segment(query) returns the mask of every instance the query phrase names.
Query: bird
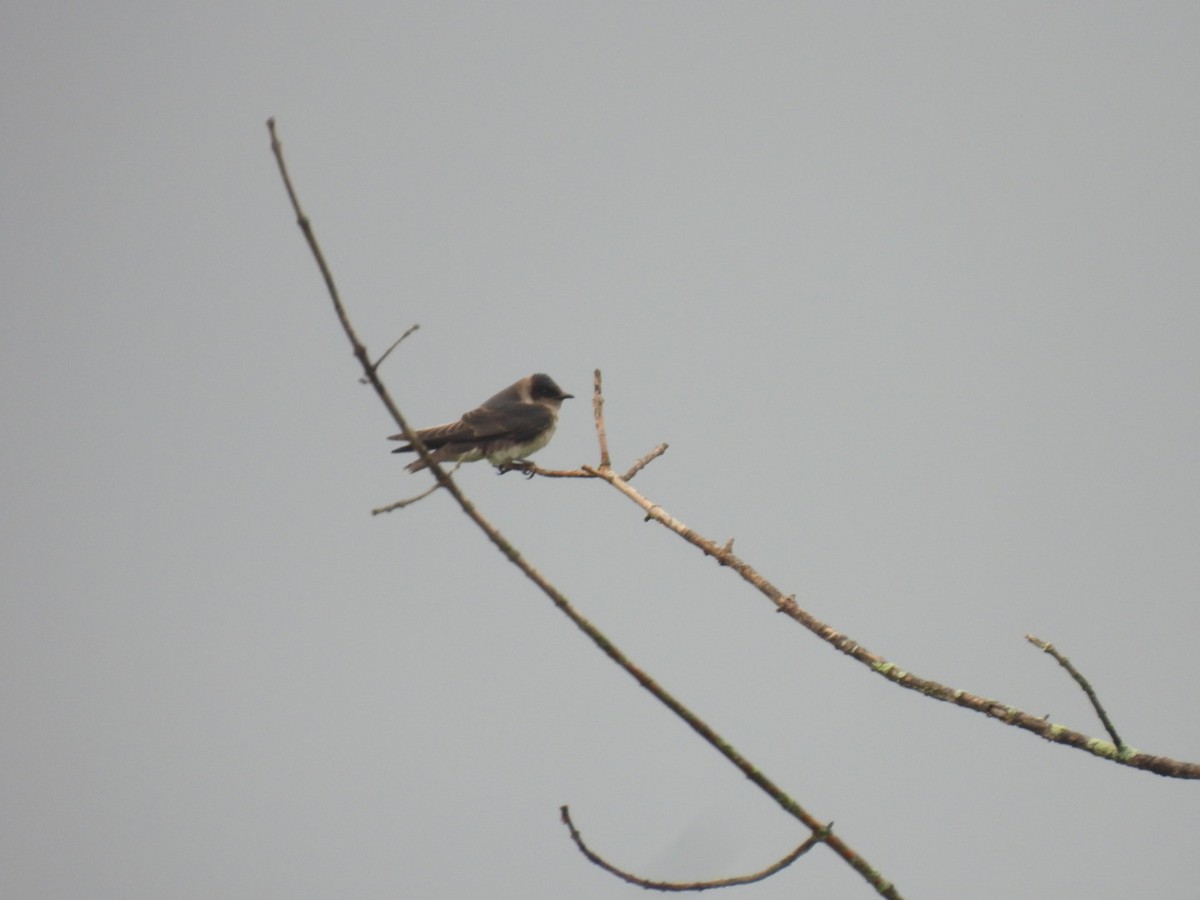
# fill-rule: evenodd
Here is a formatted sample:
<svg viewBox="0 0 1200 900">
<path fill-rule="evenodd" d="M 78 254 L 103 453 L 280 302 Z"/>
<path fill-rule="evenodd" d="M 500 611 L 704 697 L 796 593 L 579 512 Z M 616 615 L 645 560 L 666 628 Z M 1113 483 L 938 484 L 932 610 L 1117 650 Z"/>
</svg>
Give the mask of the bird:
<svg viewBox="0 0 1200 900">
<path fill-rule="evenodd" d="M 561 389 L 549 375 L 536 373 L 518 380 L 454 422 L 417 430 L 416 434 L 437 462 L 471 462 L 486 458 L 488 462 L 505 472 L 512 463 L 525 463 L 527 457 L 544 447 L 554 435 L 562 401 L 574 397 Z M 415 472 L 428 468 L 424 459 L 417 459 L 406 466 L 406 471 Z M 415 452 L 415 447 L 410 443 L 391 451 L 395 453 Z M 388 440 L 407 440 L 403 434 L 391 435 Z"/>
</svg>

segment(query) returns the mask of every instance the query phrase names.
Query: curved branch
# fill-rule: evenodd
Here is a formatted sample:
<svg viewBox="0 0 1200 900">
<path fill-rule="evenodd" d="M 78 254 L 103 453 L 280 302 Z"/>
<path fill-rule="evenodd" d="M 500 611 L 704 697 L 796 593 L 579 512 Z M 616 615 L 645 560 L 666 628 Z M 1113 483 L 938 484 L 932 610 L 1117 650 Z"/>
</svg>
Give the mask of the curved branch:
<svg viewBox="0 0 1200 900">
<path fill-rule="evenodd" d="M 699 891 L 744 885 L 762 881 L 789 866 L 815 846 L 827 838 L 832 830 L 833 822 L 828 823 L 822 831 L 815 832 L 793 851 L 775 863 L 760 871 L 752 874 L 708 881 L 690 883 L 655 881 L 642 878 L 620 869 L 605 860 L 585 845 L 581 835 L 571 820 L 568 808 L 565 804 L 560 808 L 562 820 L 567 827 L 571 837 L 583 855 L 597 866 L 627 882 L 643 888 L 668 892 Z"/>
</svg>

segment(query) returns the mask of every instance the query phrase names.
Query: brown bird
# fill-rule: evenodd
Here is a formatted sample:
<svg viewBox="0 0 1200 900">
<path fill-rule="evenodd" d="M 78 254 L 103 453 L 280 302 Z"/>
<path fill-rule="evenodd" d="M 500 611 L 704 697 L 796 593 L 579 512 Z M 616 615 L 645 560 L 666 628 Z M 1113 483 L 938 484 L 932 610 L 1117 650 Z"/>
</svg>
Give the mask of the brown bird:
<svg viewBox="0 0 1200 900">
<path fill-rule="evenodd" d="M 521 379 L 498 393 L 454 422 L 418 430 L 416 433 L 437 462 L 471 462 L 486 458 L 494 466 L 523 461 L 548 443 L 555 433 L 558 414 L 562 401 L 574 396 L 566 393 L 546 374 L 537 373 Z M 405 467 L 408 471 L 415 472 L 427 467 L 423 460 L 418 459 Z M 410 443 L 392 452 L 416 452 Z M 390 436 L 389 440 L 406 440 L 403 434 Z"/>
</svg>

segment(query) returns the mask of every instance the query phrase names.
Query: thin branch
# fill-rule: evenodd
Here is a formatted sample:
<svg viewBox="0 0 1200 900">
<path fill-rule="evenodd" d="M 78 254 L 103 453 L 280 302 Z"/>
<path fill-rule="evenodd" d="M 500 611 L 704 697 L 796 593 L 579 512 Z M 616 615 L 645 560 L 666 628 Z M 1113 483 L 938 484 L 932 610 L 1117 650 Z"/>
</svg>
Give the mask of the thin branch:
<svg viewBox="0 0 1200 900">
<path fill-rule="evenodd" d="M 762 881 L 789 866 L 815 846 L 828 838 L 834 823 L 829 823 L 823 831 L 815 832 L 797 848 L 775 863 L 760 871 L 752 874 L 708 881 L 686 883 L 647 880 L 620 869 L 606 861 L 587 846 L 570 818 L 568 807 L 564 805 L 560 808 L 562 821 L 567 827 L 571 837 L 583 855 L 597 866 L 627 882 L 646 889 L 668 892 L 700 891 L 744 885 Z"/>
<path fill-rule="evenodd" d="M 640 471 L 651 462 L 664 454 L 669 446 L 667 443 L 661 443 L 650 452 L 638 460 L 621 476 L 624 481 L 629 482 Z"/>
<path fill-rule="evenodd" d="M 442 486 L 440 482 L 435 481 L 428 489 L 414 496 L 394 502 L 390 504 L 380 507 L 371 510 L 371 515 L 376 515 L 393 512 L 411 505 L 429 496 Z M 461 462 L 457 462 L 448 474 L 453 475 L 461 465 Z"/>
<path fill-rule="evenodd" d="M 271 140 L 271 148 L 299 226 L 322 275 L 339 321 L 365 376 L 409 443 L 434 474 L 439 483 L 446 487 L 452 486 L 449 475 L 433 460 L 423 442 L 409 425 L 377 375 L 376 368 L 370 361 L 365 345 L 359 340 L 342 303 L 333 276 L 318 242 L 310 221 L 302 209 L 295 191 L 284 159 L 282 145 L 277 136 L 274 117 L 268 119 L 267 124 Z"/>
<path fill-rule="evenodd" d="M 1031 634 L 1027 634 L 1025 639 L 1053 657 L 1071 676 L 1086 694 L 1103 725 L 1114 743 L 1119 750 L 1124 750 L 1126 746 L 1117 733 L 1098 697 L 1089 682 L 1074 666 L 1069 659 L 1050 643 L 1042 640 Z"/>
<path fill-rule="evenodd" d="M 601 369 L 594 369 L 593 410 L 596 430 L 599 444 L 600 456 L 599 469 L 611 469 L 611 459 L 608 446 L 603 412 L 604 400 L 602 390 Z"/>
<path fill-rule="evenodd" d="M 373 363 L 373 367 L 376 371 L 397 346 L 409 336 L 419 329 L 419 323 L 414 323 Z M 364 377 L 360 379 L 360 383 L 365 384 L 369 383 L 368 379 Z"/>
<path fill-rule="evenodd" d="M 1127 745 L 1096 738 L 1035 716 L 1002 702 L 978 696 L 915 675 L 902 669 L 821 621 L 798 605 L 794 595 L 786 596 L 750 565 L 732 552 L 732 546 L 723 547 L 697 533 L 641 494 L 614 472 L 584 466 L 583 470 L 603 479 L 644 510 L 646 521 L 652 520 L 674 532 L 720 564 L 731 569 L 775 604 L 777 611 L 786 614 L 824 641 L 893 683 L 931 698 L 966 708 L 1036 734 L 1048 741 L 1073 747 L 1119 764 L 1169 777 L 1200 780 L 1200 764 L 1142 753 Z"/>
<path fill-rule="evenodd" d="M 582 469 L 564 470 L 546 469 L 533 464 L 531 464 L 518 470 L 530 476 L 535 475 L 550 478 L 579 478 L 588 479 L 596 477 Z"/>
<path fill-rule="evenodd" d="M 365 349 L 357 337 L 348 318 L 332 275 L 308 218 L 303 212 L 283 159 L 282 146 L 276 134 L 274 118 L 269 118 L 267 124 L 271 139 L 271 147 L 292 206 L 297 218 L 297 222 L 308 244 L 320 271 L 340 322 L 352 345 L 355 354 L 364 364 L 364 368 L 370 368 Z"/>
<path fill-rule="evenodd" d="M 784 792 L 694 713 L 635 665 L 595 626 L 578 612 L 561 592 L 552 584 L 483 516 L 452 479 L 431 456 L 407 423 L 372 365 L 341 304 L 334 283 L 307 218 L 301 210 L 284 162 L 281 145 L 276 136 L 274 120 L 268 121 L 272 149 L 301 228 L 322 272 L 342 326 L 366 377 L 398 426 L 443 487 L 496 548 L 549 598 L 596 646 L 734 765 L 790 815 L 802 822 L 815 834 L 825 835 L 824 842 L 832 849 L 882 896 L 898 900 L 900 896 L 895 887 L 837 836 L 828 834 L 828 826 L 817 819 Z"/>
<path fill-rule="evenodd" d="M 511 467 L 510 471 L 519 471 L 530 476 L 535 475 L 550 478 L 565 478 L 592 479 L 600 477 L 597 472 L 589 467 L 561 470 L 543 468 L 529 462 L 529 464 Z M 648 464 L 665 453 L 669 445 L 663 443 L 635 462 L 627 472 L 621 476 L 623 480 L 629 481 Z"/>
</svg>

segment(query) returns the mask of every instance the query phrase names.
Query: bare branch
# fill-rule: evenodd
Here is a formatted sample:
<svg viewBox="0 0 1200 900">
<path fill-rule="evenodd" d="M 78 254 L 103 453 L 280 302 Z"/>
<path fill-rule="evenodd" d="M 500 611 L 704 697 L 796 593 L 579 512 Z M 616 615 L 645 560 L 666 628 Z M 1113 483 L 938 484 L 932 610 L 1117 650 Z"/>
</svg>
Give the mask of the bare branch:
<svg viewBox="0 0 1200 900">
<path fill-rule="evenodd" d="M 611 469 L 611 457 L 609 452 L 603 408 L 605 402 L 602 392 L 602 374 L 600 369 L 595 369 L 594 375 L 593 411 L 600 455 L 599 471 Z M 638 472 L 652 461 L 662 455 L 668 448 L 667 443 L 662 443 L 633 464 L 622 477 L 626 481 L 631 480 Z M 585 477 L 593 477 L 588 475 L 588 467 L 583 467 L 582 471 Z"/>
<path fill-rule="evenodd" d="M 550 478 L 569 478 L 586 479 L 599 478 L 598 471 L 586 466 L 578 469 L 559 470 L 543 468 L 529 462 L 529 464 L 514 466 L 505 471 L 520 471 L 529 476 L 535 475 Z M 663 443 L 637 461 L 633 465 L 625 474 L 621 476 L 623 480 L 628 481 L 650 462 L 664 454 L 669 445 Z"/>
<path fill-rule="evenodd" d="M 388 513 L 405 508 L 429 496 L 441 487 L 439 483 L 435 481 L 429 488 L 417 495 L 404 499 L 400 500 L 384 506 L 375 508 L 371 510 L 372 516 Z"/>
<path fill-rule="evenodd" d="M 377 375 L 376 368 L 370 361 L 365 345 L 359 340 L 342 303 L 333 276 L 318 242 L 310 221 L 302 209 L 295 191 L 284 159 L 282 145 L 277 136 L 274 118 L 269 118 L 267 124 L 271 140 L 271 148 L 300 228 L 322 275 L 339 321 L 365 376 L 407 440 L 434 474 L 440 484 L 447 487 L 452 485 L 448 474 L 431 457 L 423 442 L 409 425 Z"/>
<path fill-rule="evenodd" d="M 545 469 L 532 464 L 523 470 L 527 474 L 550 478 L 594 478 L 595 476 L 581 469 L 567 470 L 561 470 Z"/>
<path fill-rule="evenodd" d="M 603 414 L 604 399 L 602 392 L 602 378 L 600 369 L 594 369 L 593 409 L 594 417 L 600 452 L 599 469 L 611 469 L 611 460 L 607 442 L 606 429 Z"/>
<path fill-rule="evenodd" d="M 621 476 L 624 481 L 629 482 L 642 469 L 651 462 L 664 454 L 669 446 L 667 443 L 661 443 L 649 453 L 638 460 Z"/>
<path fill-rule="evenodd" d="M 442 486 L 440 482 L 435 481 L 428 489 L 414 496 L 394 502 L 390 504 L 370 510 L 373 516 L 399 510 L 411 505 L 429 496 Z M 462 464 L 461 462 L 457 462 L 448 474 L 453 475 Z"/>
<path fill-rule="evenodd" d="M 1126 746 L 1117 733 L 1099 699 L 1089 682 L 1057 648 L 1031 634 L 1026 634 L 1026 640 L 1052 656 L 1071 676 L 1086 694 L 1102 723 L 1118 750 L 1124 751 Z"/>
<path fill-rule="evenodd" d="M 627 882 L 643 888 L 668 892 L 700 891 L 744 885 L 762 881 L 789 866 L 813 847 L 825 840 L 831 832 L 833 823 L 829 823 L 822 831 L 814 833 L 797 848 L 775 863 L 760 871 L 749 875 L 693 883 L 653 881 L 631 874 L 612 865 L 586 846 L 581 835 L 571 820 L 568 808 L 565 804 L 560 810 L 562 820 L 567 827 L 571 837 L 583 855 L 597 866 Z"/>
<path fill-rule="evenodd" d="M 367 379 L 401 430 L 442 486 L 495 547 L 532 582 L 603 652 L 657 699 L 671 710 L 777 803 L 786 812 L 803 823 L 814 833 L 825 835 L 824 842 L 832 849 L 883 897 L 901 900 L 895 888 L 837 836 L 828 833 L 828 828 L 784 792 L 694 713 L 636 666 L 597 628 L 577 611 L 562 593 L 541 574 L 478 510 L 453 480 L 431 456 L 404 418 L 371 363 L 365 348 L 358 339 L 338 296 L 335 285 L 308 220 L 301 210 L 284 162 L 281 144 L 276 136 L 274 119 L 268 121 L 272 149 L 299 223 L 322 273 L 342 326 Z M 616 477 L 607 469 L 602 477 Z"/>
<path fill-rule="evenodd" d="M 1142 753 L 1126 745 L 1099 739 L 1032 715 L 1008 704 L 975 695 L 915 675 L 902 669 L 821 621 L 798 605 L 794 595 L 786 596 L 751 566 L 732 552 L 731 546 L 722 547 L 694 531 L 641 494 L 611 470 L 592 469 L 585 466 L 582 470 L 606 481 L 645 511 L 646 521 L 654 521 L 674 532 L 720 564 L 731 569 L 775 604 L 777 611 L 788 615 L 819 638 L 893 683 L 935 699 L 966 708 L 1031 732 L 1051 742 L 1067 745 L 1119 764 L 1174 778 L 1200 779 L 1200 764 Z"/>
</svg>

